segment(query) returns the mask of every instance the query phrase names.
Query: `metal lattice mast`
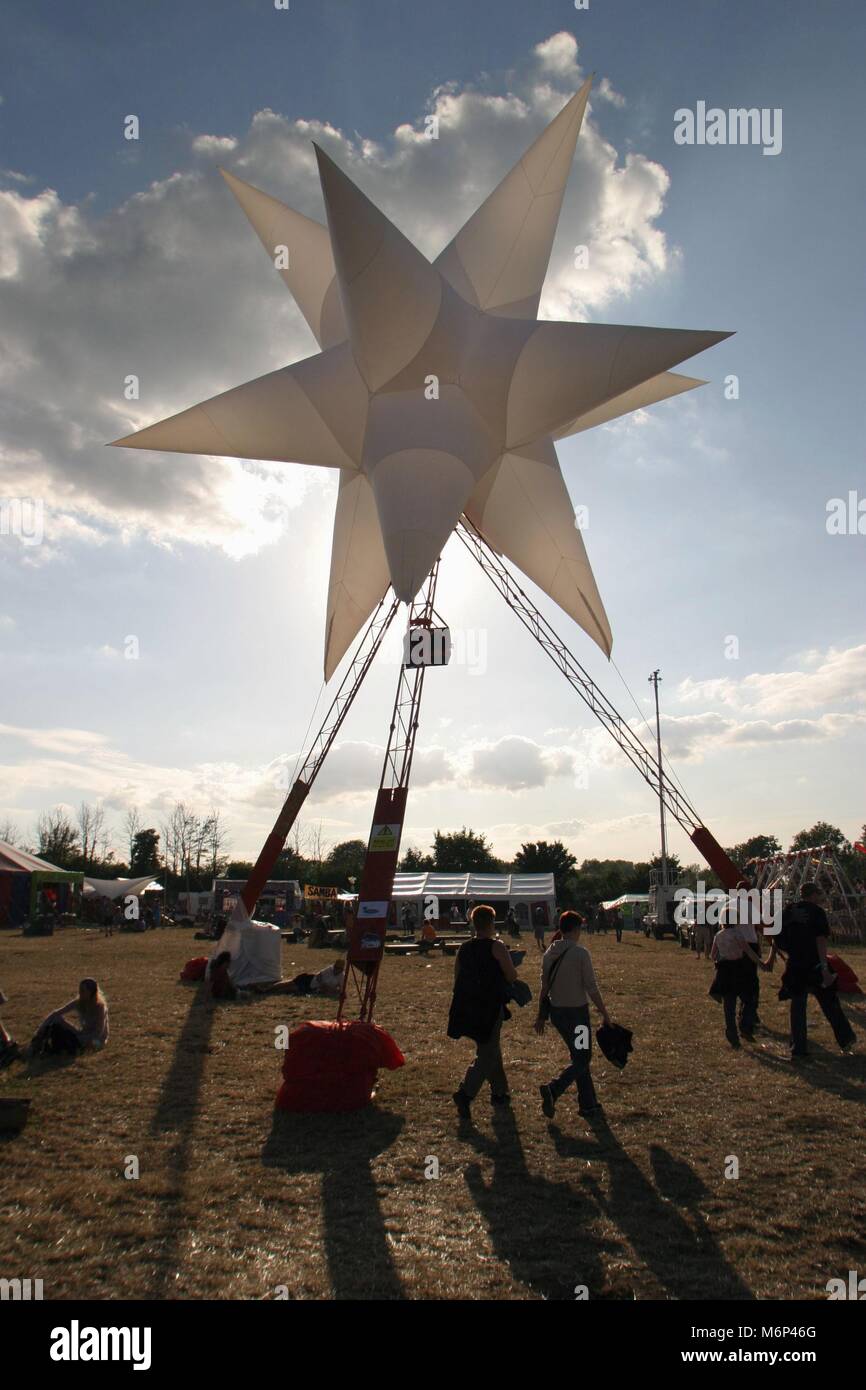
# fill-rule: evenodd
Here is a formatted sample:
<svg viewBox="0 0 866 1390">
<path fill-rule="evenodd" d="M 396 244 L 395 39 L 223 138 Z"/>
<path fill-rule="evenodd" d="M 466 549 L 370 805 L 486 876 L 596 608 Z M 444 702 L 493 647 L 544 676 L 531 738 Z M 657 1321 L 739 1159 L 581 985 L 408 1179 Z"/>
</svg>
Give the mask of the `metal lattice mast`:
<svg viewBox="0 0 866 1390">
<path fill-rule="evenodd" d="M 373 1011 L 402 832 L 423 689 L 426 665 L 407 665 L 405 659 L 401 664 L 379 790 L 359 890 L 355 921 L 349 929 L 347 960 L 337 1018 L 342 1018 L 350 982 L 359 1002 L 359 1018 L 370 1022 Z M 440 562 L 438 558 L 422 589 L 410 607 L 407 626 L 407 635 L 420 628 L 432 629 L 435 617 L 434 602 Z"/>
<path fill-rule="evenodd" d="M 385 595 L 372 616 L 300 770 L 241 894 L 246 912 L 251 915 L 311 787 L 325 759 L 399 607 L 399 599 Z"/>
</svg>

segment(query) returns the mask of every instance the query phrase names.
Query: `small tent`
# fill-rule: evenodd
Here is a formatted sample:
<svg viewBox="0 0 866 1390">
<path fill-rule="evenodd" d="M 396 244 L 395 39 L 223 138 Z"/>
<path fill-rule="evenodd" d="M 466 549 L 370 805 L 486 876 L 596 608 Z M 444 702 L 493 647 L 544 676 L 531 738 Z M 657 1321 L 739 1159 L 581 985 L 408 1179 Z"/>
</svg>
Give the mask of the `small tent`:
<svg viewBox="0 0 866 1390">
<path fill-rule="evenodd" d="M 242 902 L 239 902 L 221 937 L 211 953 L 209 964 L 226 950 L 230 953 L 229 975 L 235 987 L 244 988 L 256 984 L 274 983 L 281 978 L 281 933 L 279 927 L 250 919 Z"/>
</svg>

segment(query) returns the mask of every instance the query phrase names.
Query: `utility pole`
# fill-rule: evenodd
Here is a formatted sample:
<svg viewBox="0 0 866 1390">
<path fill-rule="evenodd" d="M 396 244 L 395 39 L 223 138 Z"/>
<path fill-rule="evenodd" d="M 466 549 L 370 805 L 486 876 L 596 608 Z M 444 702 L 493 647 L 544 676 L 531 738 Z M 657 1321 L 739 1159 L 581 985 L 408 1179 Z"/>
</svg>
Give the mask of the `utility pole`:
<svg viewBox="0 0 866 1390">
<path fill-rule="evenodd" d="M 664 793 L 664 779 L 661 744 L 659 703 L 658 686 L 661 679 L 658 668 L 648 678 L 654 689 L 657 735 L 658 789 L 660 812 L 661 850 L 662 884 L 667 886 L 668 880 Z"/>
</svg>

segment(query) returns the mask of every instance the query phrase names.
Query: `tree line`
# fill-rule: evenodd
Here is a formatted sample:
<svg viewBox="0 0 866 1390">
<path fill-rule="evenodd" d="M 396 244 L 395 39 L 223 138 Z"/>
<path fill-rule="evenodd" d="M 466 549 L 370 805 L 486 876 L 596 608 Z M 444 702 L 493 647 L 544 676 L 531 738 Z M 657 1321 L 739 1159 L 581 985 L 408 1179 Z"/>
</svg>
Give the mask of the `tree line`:
<svg viewBox="0 0 866 1390">
<path fill-rule="evenodd" d="M 137 877 L 152 871 L 169 891 L 207 891 L 216 877 L 245 880 L 253 869 L 252 861 L 228 859 L 229 842 L 221 812 L 215 808 L 200 814 L 178 800 L 157 827 L 145 825 L 137 808 L 128 809 L 119 830 L 109 828 L 103 804 L 81 803 L 75 820 L 60 806 L 38 817 L 33 847 L 22 843 L 14 823 L 0 824 L 0 840 L 23 847 L 63 869 L 78 870 L 95 877 Z M 652 869 L 661 867 L 659 856 L 646 860 L 578 858 L 561 840 L 525 842 L 510 861 L 498 857 L 485 834 L 464 826 L 458 831 L 436 830 L 429 851 L 408 845 L 398 866 L 401 872 L 553 873 L 559 905 L 581 906 L 648 891 Z M 351 839 L 328 845 L 321 824 L 297 824 L 276 863 L 272 878 L 355 889 L 360 882 L 366 851 L 365 840 Z M 866 871 L 866 862 L 837 826 L 821 821 L 791 838 L 790 851 L 820 844 L 831 844 L 852 880 L 861 881 Z M 725 850 L 738 866 L 782 852 L 782 844 L 775 835 L 756 835 Z M 687 882 L 702 880 L 709 889 L 721 886 L 707 865 L 681 863 L 677 855 L 668 855 L 669 866 L 682 873 Z M 117 856 L 112 844 L 122 836 L 126 858 Z M 858 840 L 866 844 L 866 823 Z"/>
<path fill-rule="evenodd" d="M 225 869 L 228 839 L 221 811 L 213 808 L 202 815 L 178 800 L 158 827 L 146 826 L 137 808 L 128 809 L 120 827 L 109 825 L 104 804 L 82 802 L 74 818 L 65 807 L 58 806 L 38 817 L 31 843 L 21 836 L 15 823 L 0 824 L 0 838 L 65 870 L 82 872 L 96 878 L 139 877 L 150 872 L 160 876 L 168 890 L 205 889 Z M 116 843 L 123 843 L 123 853 L 116 852 Z"/>
</svg>

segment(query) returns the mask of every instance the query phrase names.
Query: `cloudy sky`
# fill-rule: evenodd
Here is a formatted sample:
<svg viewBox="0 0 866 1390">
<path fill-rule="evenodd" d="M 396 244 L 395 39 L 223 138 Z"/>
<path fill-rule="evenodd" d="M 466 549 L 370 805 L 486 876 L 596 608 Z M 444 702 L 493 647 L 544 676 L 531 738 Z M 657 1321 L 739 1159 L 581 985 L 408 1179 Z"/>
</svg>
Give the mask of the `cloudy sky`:
<svg viewBox="0 0 866 1390">
<path fill-rule="evenodd" d="M 324 222 L 312 138 L 433 258 L 591 70 L 596 73 L 541 307 L 545 317 L 737 331 L 693 365 L 708 387 L 558 446 L 571 497 L 588 510 L 587 547 L 614 633 L 614 668 L 546 598 L 535 597 L 603 688 L 639 728 L 649 714 L 647 673 L 661 667 L 665 746 L 691 798 L 723 844 L 831 819 L 853 837 L 866 819 L 866 635 L 863 624 L 866 502 L 862 439 L 863 311 L 862 88 L 863 6 L 768 0 L 758 6 L 699 0 L 594 0 L 581 12 L 565 0 L 443 0 L 424 6 L 389 0 L 209 0 L 0 4 L 0 815 L 28 837 L 40 810 L 101 799 L 117 827 L 132 804 L 157 825 L 174 799 L 225 811 L 235 856 L 256 854 L 322 692 L 323 627 L 336 477 L 331 470 L 105 449 L 105 442 L 316 350 L 313 339 L 216 169 L 218 164 Z M 658 849 L 654 800 L 454 540 L 446 548 L 437 606 L 455 632 L 455 661 L 428 677 L 404 843 L 428 844 L 435 827 L 484 829 L 504 857 L 526 839 L 562 837 L 578 856 L 647 857 Z M 367 834 L 398 667 L 394 643 L 373 670 L 308 805 L 327 842 Z M 782 110 L 782 150 L 675 143 L 675 112 L 698 105 Z M 855 525 L 827 527 L 831 499 L 844 499 Z M 574 268 L 573 247 L 590 247 L 589 269 Z M 123 397 L 128 374 L 141 379 L 140 400 Z M 439 140 L 422 138 L 428 115 L 439 115 Z M 139 117 L 139 140 L 123 138 L 128 115 Z"/>
</svg>

